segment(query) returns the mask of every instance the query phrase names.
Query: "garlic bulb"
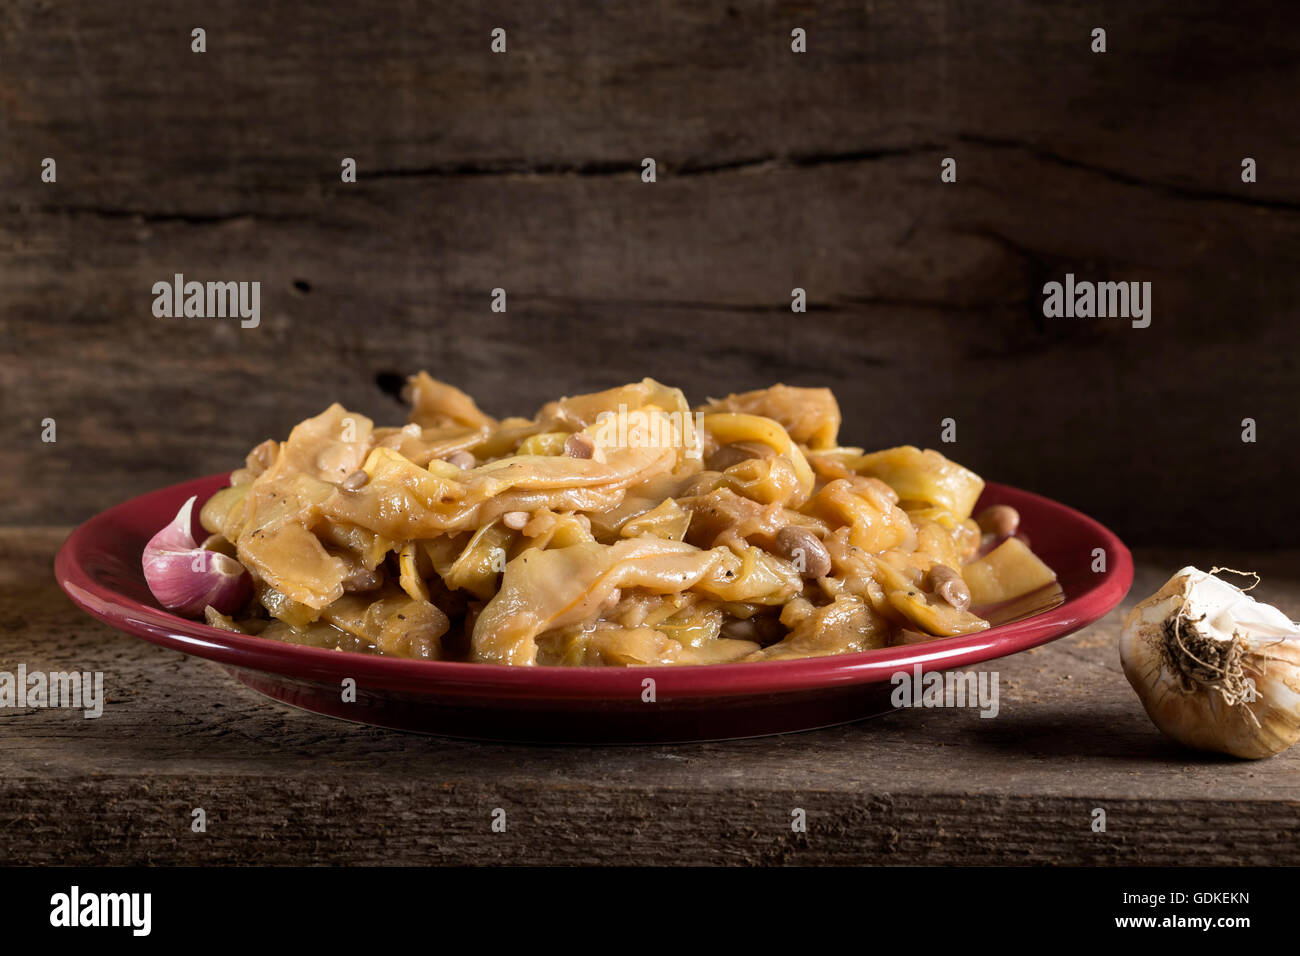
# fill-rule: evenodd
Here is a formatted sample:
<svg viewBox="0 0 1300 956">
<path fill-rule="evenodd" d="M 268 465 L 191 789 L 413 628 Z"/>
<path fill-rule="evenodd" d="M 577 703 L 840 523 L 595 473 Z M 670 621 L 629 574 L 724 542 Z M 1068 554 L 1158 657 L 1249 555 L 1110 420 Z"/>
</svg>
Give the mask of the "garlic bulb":
<svg viewBox="0 0 1300 956">
<path fill-rule="evenodd" d="M 1209 573 L 1187 566 L 1174 575 L 1157 593 L 1134 608 L 1125 621 L 1120 640 L 1121 661 L 1125 673 L 1157 727 L 1173 739 L 1190 747 L 1257 759 L 1281 752 L 1300 739 L 1300 628 L 1273 606 L 1257 602 L 1242 590 L 1214 576 L 1218 568 Z"/>
<path fill-rule="evenodd" d="M 219 612 L 229 614 L 241 608 L 248 600 L 252 588 L 250 576 L 238 561 L 220 552 L 199 547 L 191 532 L 191 518 L 195 497 L 191 497 L 182 507 L 174 519 L 151 539 L 144 549 L 142 563 L 145 579 L 155 598 L 166 608 L 184 616 L 199 617 L 209 605 Z"/>
</svg>

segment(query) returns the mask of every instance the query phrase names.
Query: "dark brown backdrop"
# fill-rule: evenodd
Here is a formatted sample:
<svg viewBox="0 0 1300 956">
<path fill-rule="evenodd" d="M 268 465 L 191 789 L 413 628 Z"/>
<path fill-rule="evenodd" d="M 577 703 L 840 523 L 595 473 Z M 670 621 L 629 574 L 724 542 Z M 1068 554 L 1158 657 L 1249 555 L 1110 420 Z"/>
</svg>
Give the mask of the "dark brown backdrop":
<svg viewBox="0 0 1300 956">
<path fill-rule="evenodd" d="M 1290 544 L 1298 522 L 1294 271 L 1300 249 L 1300 20 L 1292 5 L 1257 2 L 871 2 L 697 4 L 694 0 L 291 4 L 246 0 L 196 4 L 11 1 L 0 15 L 0 396 L 8 466 L 0 472 L 0 523 L 64 523 L 163 483 L 233 466 L 248 447 L 336 400 L 385 420 L 400 412 L 380 385 L 421 366 L 474 392 L 493 413 L 530 412 L 545 399 L 653 374 L 698 398 L 776 382 L 833 386 L 846 412 L 846 442 L 937 445 L 941 418 L 958 420 L 958 444 L 940 448 L 984 474 L 1067 500 L 1112 524 L 1133 542 Z M 1044 320 L 1040 286 L 1070 270 L 1082 278 L 1152 281 L 1154 321 L 1141 331 L 1120 320 Z M 151 286 L 177 271 L 192 279 L 261 280 L 262 327 L 243 331 L 235 320 L 154 319 Z M 790 314 L 791 287 L 808 289 L 809 314 Z M 339 182 L 342 157 L 357 158 L 360 182 Z M 489 31 L 507 28 L 509 53 L 489 52 Z M 508 289 L 509 313 L 489 311 L 491 288 Z M 790 53 L 790 29 L 808 30 L 809 53 Z M 640 182 L 641 157 L 658 160 L 659 183 Z M 958 159 L 958 183 L 939 182 L 942 157 Z M 1242 157 L 1259 161 L 1259 183 L 1240 182 Z M 1089 52 L 1092 28 L 1107 29 L 1109 53 Z M 57 159 L 58 184 L 39 182 L 43 157 Z M 208 53 L 189 52 L 193 27 L 207 29 Z M 1239 441 L 1245 416 L 1258 420 L 1258 443 Z M 58 442 L 40 442 L 42 418 L 57 419 Z"/>
</svg>

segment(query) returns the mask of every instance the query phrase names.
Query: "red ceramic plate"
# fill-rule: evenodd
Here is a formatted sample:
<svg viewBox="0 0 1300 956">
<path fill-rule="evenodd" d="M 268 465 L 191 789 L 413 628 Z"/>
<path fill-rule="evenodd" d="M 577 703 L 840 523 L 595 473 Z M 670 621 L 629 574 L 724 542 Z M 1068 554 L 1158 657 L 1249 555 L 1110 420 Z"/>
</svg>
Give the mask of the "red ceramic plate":
<svg viewBox="0 0 1300 956">
<path fill-rule="evenodd" d="M 1116 536 L 1095 521 L 1059 503 L 1010 487 L 988 484 L 979 507 L 1002 503 L 1016 507 L 1036 553 L 1057 572 L 1063 594 L 1037 613 L 972 635 L 860 653 L 789 661 L 671 667 L 607 668 L 516 668 L 484 664 L 417 661 L 304 647 L 224 631 L 162 611 L 144 583 L 140 559 L 143 547 L 192 494 L 202 502 L 229 481 L 224 473 L 161 489 L 107 510 L 73 531 L 54 561 L 58 583 L 76 604 L 111 626 L 160 645 L 217 662 L 243 683 L 275 699 L 322 714 L 385 727 L 466 738 L 558 742 L 652 742 L 733 738 L 806 730 L 889 712 L 894 673 L 965 668 L 1060 638 L 1096 620 L 1118 605 L 1133 581 L 1131 554 Z M 342 683 L 347 677 L 356 681 L 356 702 L 343 702 Z M 1096 548 L 1105 552 L 1105 571 L 1093 572 Z M 643 681 L 654 681 L 652 702 Z"/>
</svg>

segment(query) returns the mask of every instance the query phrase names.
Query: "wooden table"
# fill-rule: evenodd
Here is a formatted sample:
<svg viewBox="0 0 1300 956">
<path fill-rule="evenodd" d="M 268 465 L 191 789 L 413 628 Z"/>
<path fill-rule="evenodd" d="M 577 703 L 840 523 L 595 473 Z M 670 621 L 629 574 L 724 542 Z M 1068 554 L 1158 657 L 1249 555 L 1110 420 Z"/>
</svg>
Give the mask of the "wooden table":
<svg viewBox="0 0 1300 956">
<path fill-rule="evenodd" d="M 103 670 L 108 701 L 99 720 L 61 709 L 0 710 L 0 851 L 9 864 L 118 864 L 165 863 L 541 864 L 858 863 L 889 864 L 1300 864 L 1300 748 L 1267 761 L 1251 763 L 1184 752 L 1155 731 L 1121 673 L 1115 645 L 1121 610 L 1070 638 L 988 665 L 1000 674 L 1001 713 L 983 720 L 972 710 L 914 710 L 842 727 L 778 737 L 693 745 L 588 748 L 482 744 L 403 734 L 323 718 L 264 699 L 213 665 L 117 633 L 76 610 L 58 589 L 49 569 L 67 528 L 0 528 L 0 670 Z M 1256 568 L 1264 575 L 1261 596 L 1300 617 L 1297 555 L 1151 551 L 1138 551 L 1136 585 L 1124 611 L 1184 563 Z M 793 808 L 806 810 L 807 833 L 791 832 Z M 195 807 L 206 812 L 207 833 L 190 829 Z M 1093 809 L 1106 810 L 1106 832 L 1092 831 Z M 506 832 L 491 829 L 494 809 L 506 809 Z"/>
</svg>

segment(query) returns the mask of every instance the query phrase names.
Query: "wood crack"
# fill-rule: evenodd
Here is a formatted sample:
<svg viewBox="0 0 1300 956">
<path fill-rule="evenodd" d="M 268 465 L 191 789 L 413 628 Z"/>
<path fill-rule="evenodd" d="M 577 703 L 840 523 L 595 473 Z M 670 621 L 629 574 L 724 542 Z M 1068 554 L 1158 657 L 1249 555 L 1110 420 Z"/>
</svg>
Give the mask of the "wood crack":
<svg viewBox="0 0 1300 956">
<path fill-rule="evenodd" d="M 962 133 L 957 136 L 959 141 L 989 148 L 1021 151 L 1047 163 L 1092 174 L 1120 184 L 1152 190 L 1181 199 L 1206 202 L 1225 202 L 1254 207 L 1290 211 L 1300 210 L 1300 202 L 1268 198 L 1255 198 L 1235 193 L 1197 189 L 1144 178 L 1108 167 L 1066 157 L 1031 143 L 1010 139 L 970 133 Z"/>
<path fill-rule="evenodd" d="M 33 208 L 37 213 L 55 215 L 91 216 L 103 219 L 126 219 L 146 223 L 177 223 L 189 225 L 207 225 L 222 224 L 239 221 L 254 221 L 287 222 L 300 221 L 301 217 L 259 213 L 245 210 L 219 213 L 212 212 L 154 211 L 106 206 L 84 205 L 43 205 Z M 7 211 L 12 214 L 19 215 L 32 210 L 10 204 Z"/>
<path fill-rule="evenodd" d="M 649 309 L 754 314 L 791 315 L 789 302 L 780 301 L 766 304 L 714 302 L 699 300 L 661 299 L 602 299 L 559 296 L 536 293 L 515 293 L 514 302 L 534 302 L 574 309 Z M 860 307 L 908 309 L 943 312 L 982 312 L 1005 306 L 1005 302 L 983 301 L 968 302 L 958 301 L 948 302 L 927 298 L 909 298 L 905 296 L 839 295 L 825 301 L 808 301 L 805 310 L 810 313 L 835 313 L 859 311 Z"/>
<path fill-rule="evenodd" d="M 359 180 L 476 177 L 606 177 L 641 174 L 641 161 L 596 160 L 579 162 L 562 160 L 534 162 L 522 158 L 433 164 L 415 167 L 382 168 L 358 173 Z M 876 161 L 884 159 L 935 152 L 945 147 L 937 144 L 925 143 L 900 147 L 782 154 L 770 153 L 717 161 L 686 160 L 680 164 L 658 163 L 657 169 L 671 176 L 698 176 L 740 171 L 783 168 L 802 168 Z"/>
<path fill-rule="evenodd" d="M 527 294 L 519 293 L 513 299 L 517 302 L 529 301 L 570 308 L 591 308 L 602 309 L 617 308 L 632 309 L 636 308 L 693 311 L 709 311 L 748 314 L 791 314 L 789 302 L 776 302 L 769 304 L 729 303 L 692 300 L 658 299 L 602 299 L 567 297 L 542 294 Z M 829 312 L 836 311 L 833 305 L 809 302 L 806 307 L 809 312 Z"/>
</svg>

